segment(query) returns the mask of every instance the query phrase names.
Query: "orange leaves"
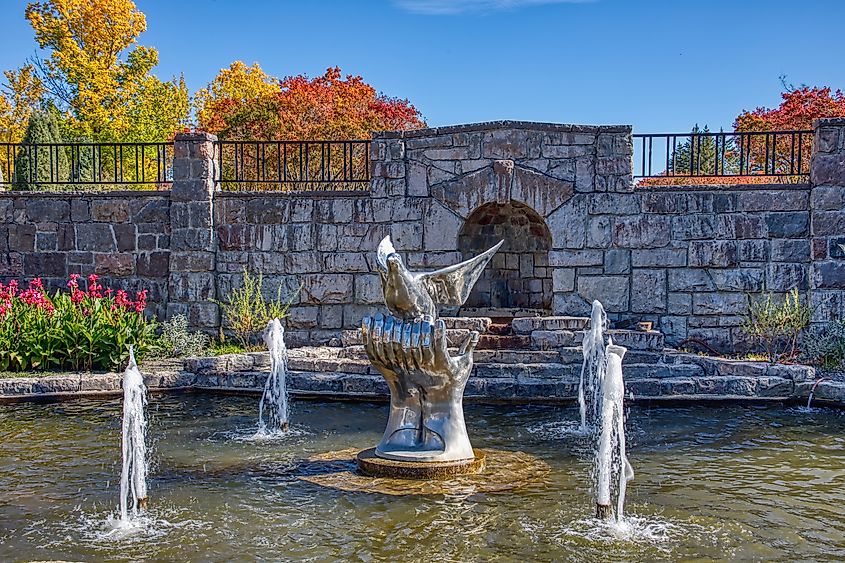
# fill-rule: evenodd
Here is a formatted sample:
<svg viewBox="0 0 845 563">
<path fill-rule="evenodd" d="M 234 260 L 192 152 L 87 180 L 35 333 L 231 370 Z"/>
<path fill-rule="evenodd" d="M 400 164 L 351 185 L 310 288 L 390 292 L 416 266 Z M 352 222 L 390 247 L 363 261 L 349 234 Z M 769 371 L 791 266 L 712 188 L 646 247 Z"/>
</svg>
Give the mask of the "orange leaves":
<svg viewBox="0 0 845 563">
<path fill-rule="evenodd" d="M 840 117 L 845 116 L 845 97 L 841 90 L 832 91 L 830 87 L 812 87 L 805 86 L 782 93 L 783 102 L 775 109 L 759 107 L 753 111 L 745 111 L 737 117 L 734 123 L 735 129 L 739 131 L 774 131 L 811 129 L 813 119 L 823 117 Z"/>
<path fill-rule="evenodd" d="M 243 79 L 246 73 L 259 73 L 266 77 L 256 64 L 248 70 L 242 63 L 233 63 L 228 74 L 223 71 L 208 88 L 203 90 L 202 107 L 198 111 L 200 127 L 228 139 L 261 139 L 284 140 L 327 139 L 337 140 L 369 138 L 372 131 L 411 129 L 425 126 L 419 113 L 407 100 L 390 98 L 379 93 L 359 76 L 348 75 L 344 78 L 339 67 L 328 68 L 324 75 L 311 79 L 304 75 L 287 77 L 274 86 L 265 80 L 260 87 L 252 88 L 250 96 L 238 96 L 227 90 L 226 84 Z"/>
</svg>

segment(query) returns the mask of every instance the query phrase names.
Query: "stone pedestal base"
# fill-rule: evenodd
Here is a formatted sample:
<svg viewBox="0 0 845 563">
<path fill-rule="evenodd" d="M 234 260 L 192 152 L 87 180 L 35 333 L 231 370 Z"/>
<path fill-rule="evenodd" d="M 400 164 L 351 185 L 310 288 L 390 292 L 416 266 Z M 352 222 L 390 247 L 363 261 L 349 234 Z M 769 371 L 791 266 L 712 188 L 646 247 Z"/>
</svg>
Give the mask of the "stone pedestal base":
<svg viewBox="0 0 845 563">
<path fill-rule="evenodd" d="M 482 472 L 485 466 L 486 458 L 485 452 L 475 451 L 474 459 L 452 461 L 430 462 L 398 461 L 379 457 L 375 454 L 375 447 L 359 452 L 356 457 L 356 461 L 359 471 L 364 474 L 373 477 L 421 480 L 440 479 L 449 479 L 463 475 L 473 475 Z"/>
</svg>

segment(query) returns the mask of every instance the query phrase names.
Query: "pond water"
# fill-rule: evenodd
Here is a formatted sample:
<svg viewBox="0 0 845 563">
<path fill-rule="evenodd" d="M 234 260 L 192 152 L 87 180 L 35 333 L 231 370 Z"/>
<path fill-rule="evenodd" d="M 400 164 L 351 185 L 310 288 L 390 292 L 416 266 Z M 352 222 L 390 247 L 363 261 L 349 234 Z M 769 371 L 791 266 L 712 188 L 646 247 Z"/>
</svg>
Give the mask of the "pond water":
<svg viewBox="0 0 845 563">
<path fill-rule="evenodd" d="M 585 439 L 574 432 L 579 415 L 576 408 L 528 406 L 467 406 L 466 419 L 475 447 L 528 451 L 551 466 L 548 483 L 500 494 L 452 496 L 397 496 L 343 492 L 298 480 L 297 460 L 328 451 L 373 446 L 379 439 L 387 416 L 385 404 L 298 401 L 293 407 L 291 435 L 279 441 L 249 440 L 255 429 L 257 397 L 186 395 L 152 395 L 149 406 L 151 450 L 150 512 L 140 528 L 116 533 L 108 522 L 117 510 L 120 463 L 120 402 L 116 399 L 79 399 L 54 403 L 0 404 L 0 561 L 59 559 L 78 561 L 168 560 L 191 561 L 269 560 L 443 561 L 530 560 L 844 560 L 845 552 L 845 412 L 831 409 L 738 406 L 670 408 L 631 407 L 628 413 L 629 454 L 637 477 L 629 484 L 626 526 L 603 526 L 591 518 L 594 511 L 589 488 L 590 457 Z"/>
</svg>

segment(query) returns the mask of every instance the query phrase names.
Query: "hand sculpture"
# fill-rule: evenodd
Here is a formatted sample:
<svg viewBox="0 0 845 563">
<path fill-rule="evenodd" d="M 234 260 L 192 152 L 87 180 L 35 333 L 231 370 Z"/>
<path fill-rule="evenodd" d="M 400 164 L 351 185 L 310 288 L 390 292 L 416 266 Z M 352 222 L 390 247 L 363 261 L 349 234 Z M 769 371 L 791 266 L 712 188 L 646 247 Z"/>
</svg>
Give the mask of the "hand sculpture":
<svg viewBox="0 0 845 563">
<path fill-rule="evenodd" d="M 372 319 L 366 316 L 362 323 L 362 335 L 366 352 L 372 363 L 384 377 L 391 391 L 390 412 L 386 431 L 375 452 L 381 457 L 392 459 L 422 461 L 446 461 L 472 459 L 474 455 L 467 434 L 463 415 L 462 400 L 464 390 L 473 366 L 472 354 L 480 335 L 473 330 L 465 339 L 455 357 L 448 355 L 445 322 L 425 316 L 420 320 L 403 320 L 390 316 L 384 317 L 379 313 Z"/>
</svg>

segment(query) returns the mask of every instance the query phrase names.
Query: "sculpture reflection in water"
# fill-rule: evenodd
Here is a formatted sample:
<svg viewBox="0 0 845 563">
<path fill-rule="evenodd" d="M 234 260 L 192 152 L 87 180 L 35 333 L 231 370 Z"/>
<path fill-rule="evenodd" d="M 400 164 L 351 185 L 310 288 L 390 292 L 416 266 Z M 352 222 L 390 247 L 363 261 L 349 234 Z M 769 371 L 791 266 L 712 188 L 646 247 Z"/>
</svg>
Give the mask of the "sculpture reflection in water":
<svg viewBox="0 0 845 563">
<path fill-rule="evenodd" d="M 450 357 L 445 322 L 437 317 L 436 305 L 461 306 L 485 267 L 502 243 L 467 261 L 432 272 L 409 272 L 387 236 L 379 245 L 377 259 L 386 305 L 391 314 L 364 318 L 362 322 L 362 337 L 369 360 L 386 380 L 391 394 L 389 417 L 384 435 L 376 450 L 376 455 L 387 459 L 422 462 L 469 460 L 475 457 L 466 431 L 462 403 L 463 393 L 473 366 L 473 351 L 479 339 L 479 333 L 473 330 L 463 339 L 456 356 Z"/>
</svg>

